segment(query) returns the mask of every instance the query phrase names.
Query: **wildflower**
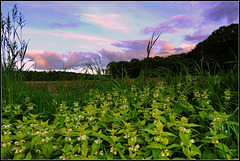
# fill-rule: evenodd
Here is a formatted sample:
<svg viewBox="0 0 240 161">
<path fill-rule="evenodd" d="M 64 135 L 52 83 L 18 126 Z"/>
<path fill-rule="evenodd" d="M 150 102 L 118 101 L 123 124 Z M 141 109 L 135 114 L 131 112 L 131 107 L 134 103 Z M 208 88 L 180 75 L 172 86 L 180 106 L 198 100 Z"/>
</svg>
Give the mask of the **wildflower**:
<svg viewBox="0 0 240 161">
<path fill-rule="evenodd" d="M 192 138 L 191 140 L 190 138 L 189 143 L 188 147 L 189 147 L 195 142 Z"/>
<path fill-rule="evenodd" d="M 77 138 L 79 142 L 80 141 L 82 140 L 83 141 L 89 138 L 89 137 L 84 134 L 85 135 L 81 135 Z"/>
<path fill-rule="evenodd" d="M 19 141 L 15 141 L 14 143 L 15 145 L 19 145 Z"/>
<path fill-rule="evenodd" d="M 110 151 L 112 153 L 115 155 L 117 154 L 117 149 L 115 147 L 111 146 Z"/>
<path fill-rule="evenodd" d="M 64 156 L 60 156 L 60 159 L 64 160 L 68 159 Z"/>
<path fill-rule="evenodd" d="M 131 140 L 134 144 L 135 143 L 137 139 L 136 135 L 135 137 L 132 137 Z"/>
<path fill-rule="evenodd" d="M 132 85 L 131 91 L 134 92 L 136 91 L 136 86 L 134 85 Z"/>
<path fill-rule="evenodd" d="M 103 155 L 103 151 L 100 151 L 99 153 L 102 157 Z"/>
<path fill-rule="evenodd" d="M 93 121 L 95 118 L 91 116 L 91 117 L 86 118 L 90 120 L 88 121 Z"/>
<path fill-rule="evenodd" d="M 13 111 L 15 115 L 19 115 L 20 113 L 20 111 Z"/>
<path fill-rule="evenodd" d="M 13 108 L 16 110 L 19 110 L 21 106 L 19 105 Z"/>
<path fill-rule="evenodd" d="M 69 137 L 65 137 L 65 141 L 67 142 L 71 142 L 72 139 Z"/>
<path fill-rule="evenodd" d="M 73 111 L 76 112 L 80 110 L 79 108 L 74 108 Z"/>
<path fill-rule="evenodd" d="M 53 105 L 56 106 L 57 104 L 56 100 L 54 98 L 53 100 Z"/>
<path fill-rule="evenodd" d="M 153 93 L 154 98 L 158 98 L 159 94 L 157 93 Z"/>
<path fill-rule="evenodd" d="M 48 137 L 45 138 L 45 143 L 48 143 L 51 139 Z"/>
<path fill-rule="evenodd" d="M 112 100 L 112 95 L 111 94 L 107 94 L 107 100 Z"/>
<path fill-rule="evenodd" d="M 98 140 L 94 140 L 94 142 L 97 144 L 99 144 L 103 141 L 99 139 Z"/>
<path fill-rule="evenodd" d="M 222 120 L 219 116 L 215 118 L 212 120 L 215 122 L 221 122 Z"/>
<path fill-rule="evenodd" d="M 219 143 L 218 139 L 214 138 L 212 138 L 212 143 L 214 144 L 218 144 Z"/>
<path fill-rule="evenodd" d="M 133 151 L 133 144 L 130 148 L 129 146 L 129 151 Z"/>
<path fill-rule="evenodd" d="M 29 107 L 26 107 L 30 110 L 33 110 L 33 106 Z"/>
<path fill-rule="evenodd" d="M 2 128 L 5 129 L 9 129 L 12 125 L 13 124 L 9 124 L 7 125 L 2 125 Z"/>
<path fill-rule="evenodd" d="M 79 106 L 79 102 L 74 102 L 74 104 L 73 102 L 74 106 Z"/>
<path fill-rule="evenodd" d="M 80 115 L 78 115 L 78 118 L 81 120 L 85 119 L 84 118 L 84 116 Z"/>
<path fill-rule="evenodd" d="M 168 148 L 167 150 L 166 148 L 164 152 L 163 150 L 160 155 L 162 156 L 160 157 L 165 157 L 169 156 Z"/>
<path fill-rule="evenodd" d="M 57 145 L 54 145 L 53 148 L 55 151 L 59 148 L 58 147 Z"/>
<path fill-rule="evenodd" d="M 191 130 L 189 129 L 184 128 L 186 127 L 179 127 L 179 130 L 183 133 L 190 133 Z"/>
<path fill-rule="evenodd" d="M 70 118 L 68 117 L 66 117 L 65 122 L 71 121 L 70 120 Z"/>
<path fill-rule="evenodd" d="M 2 147 L 7 147 L 7 145 L 8 144 L 4 143 L 3 142 Z"/>
<path fill-rule="evenodd" d="M 130 137 L 130 134 L 128 134 L 125 132 L 124 131 L 125 136 L 123 137 L 126 139 Z"/>
<path fill-rule="evenodd" d="M 167 97 L 165 101 L 168 102 L 169 102 L 170 97 Z"/>
<path fill-rule="evenodd" d="M 137 150 L 141 147 L 137 144 L 134 148 L 133 151 L 137 152 Z"/>
<path fill-rule="evenodd" d="M 154 141 L 159 142 L 161 138 L 160 136 L 155 136 L 154 139 Z"/>
<path fill-rule="evenodd" d="M 230 97 L 225 97 L 225 100 L 230 100 Z"/>
</svg>

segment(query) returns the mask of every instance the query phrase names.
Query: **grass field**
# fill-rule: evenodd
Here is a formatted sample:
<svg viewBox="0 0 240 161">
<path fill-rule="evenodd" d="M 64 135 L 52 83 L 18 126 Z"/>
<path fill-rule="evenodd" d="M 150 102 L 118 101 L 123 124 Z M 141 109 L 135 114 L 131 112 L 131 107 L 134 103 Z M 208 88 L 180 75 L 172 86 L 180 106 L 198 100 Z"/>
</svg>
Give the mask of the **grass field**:
<svg viewBox="0 0 240 161">
<path fill-rule="evenodd" d="M 159 78 L 147 81 L 143 78 L 133 79 L 124 78 L 120 81 L 115 79 L 110 79 L 106 81 L 76 81 L 54 82 L 26 82 L 25 90 L 27 96 L 21 104 L 2 104 L 2 159 L 38 159 L 237 159 L 239 147 L 238 120 L 238 91 L 233 89 L 234 85 L 228 84 L 232 75 L 218 76 L 209 76 L 195 77 L 189 76 L 180 77 Z"/>
<path fill-rule="evenodd" d="M 154 33 L 147 47 L 147 60 L 145 66 L 141 68 L 140 76 L 134 80 L 127 77 L 116 79 L 111 78 L 105 79 L 101 76 L 101 67 L 97 64 L 95 68 L 99 75 L 99 79 L 90 81 L 84 80 L 61 82 L 24 82 L 21 70 L 24 65 L 23 60 L 28 45 L 20 39 L 19 46 L 15 45 L 16 41 L 10 41 L 8 36 L 12 33 L 16 34 L 17 29 L 13 27 L 13 32 L 9 31 L 3 33 L 3 50 L 9 58 L 2 62 L 2 105 L 1 111 L 2 115 L 1 126 L 1 159 L 235 159 L 239 159 L 239 122 L 238 59 L 234 63 L 233 68 L 227 71 L 219 70 L 218 74 L 212 74 L 202 68 L 203 61 L 190 70 L 182 63 L 182 72 L 173 75 L 165 70 L 160 74 L 165 76 L 152 80 L 147 77 L 148 58 L 152 47 L 160 35 L 153 41 Z M 20 69 L 16 68 L 17 61 L 22 65 Z M 195 71 L 194 76 L 187 71 Z"/>
</svg>

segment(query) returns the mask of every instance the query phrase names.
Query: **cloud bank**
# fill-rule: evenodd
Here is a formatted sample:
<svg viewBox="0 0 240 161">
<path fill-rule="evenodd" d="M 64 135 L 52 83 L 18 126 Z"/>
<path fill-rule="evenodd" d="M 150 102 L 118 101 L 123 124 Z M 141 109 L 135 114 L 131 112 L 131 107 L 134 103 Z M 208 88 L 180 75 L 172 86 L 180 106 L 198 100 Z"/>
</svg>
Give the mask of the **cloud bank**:
<svg viewBox="0 0 240 161">
<path fill-rule="evenodd" d="M 91 63 L 89 64 L 96 63 L 94 59 L 98 60 L 98 56 L 100 56 L 101 62 L 103 67 L 106 67 L 109 62 L 116 61 L 116 62 L 121 61 L 129 61 L 134 58 L 141 59 L 145 58 L 147 55 L 147 45 L 149 40 L 145 39 L 138 40 L 132 40 L 124 41 L 113 43 L 110 45 L 124 49 L 121 51 L 114 51 L 108 50 L 103 48 L 96 53 L 92 52 L 77 52 L 59 53 L 52 51 L 48 50 L 44 51 L 32 51 L 26 53 L 26 58 L 31 59 L 35 62 L 36 68 L 42 70 L 70 69 L 73 69 L 77 67 L 83 67 L 85 63 Z M 151 52 L 150 57 L 158 56 L 162 56 L 164 57 L 168 56 L 172 54 L 179 54 L 183 52 L 185 53 L 189 51 L 195 47 L 195 45 L 185 44 L 175 47 L 171 42 L 159 39 L 156 43 Z"/>
</svg>

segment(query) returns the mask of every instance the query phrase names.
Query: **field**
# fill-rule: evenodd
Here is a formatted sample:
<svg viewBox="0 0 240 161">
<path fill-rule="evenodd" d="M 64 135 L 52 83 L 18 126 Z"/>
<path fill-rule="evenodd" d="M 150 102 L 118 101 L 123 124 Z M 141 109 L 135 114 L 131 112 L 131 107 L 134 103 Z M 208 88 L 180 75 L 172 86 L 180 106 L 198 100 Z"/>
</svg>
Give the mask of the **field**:
<svg viewBox="0 0 240 161">
<path fill-rule="evenodd" d="M 2 40 L 2 50 L 7 59 L 2 59 L 2 86 L 1 90 L 2 94 L 1 109 L 2 116 L 1 125 L 1 159 L 123 159 L 234 159 L 239 160 L 239 122 L 238 59 L 236 55 L 236 61 L 225 62 L 229 68 L 223 68 L 215 62 L 211 62 L 214 66 L 209 67 L 209 62 L 204 62 L 203 56 L 198 64 L 194 59 L 190 70 L 186 63 L 175 61 L 179 68 L 177 72 L 172 72 L 170 68 L 160 67 L 154 71 L 149 68 L 149 57 L 151 49 L 161 34 L 154 40 L 154 33 L 147 47 L 147 56 L 140 70 L 139 77 L 130 80 L 125 70 L 125 75 L 117 79 L 113 79 L 113 74 L 106 78 L 101 75 L 101 62 L 88 66 L 91 69 L 96 71 L 98 79 L 90 81 L 86 80 L 46 82 L 25 82 L 22 71 L 25 64 L 23 60 L 27 50 L 27 43 L 21 39 L 11 39 L 11 33 L 17 34 L 17 27 L 11 27 L 11 21 L 9 17 L 3 21 Z M 12 16 L 14 25 L 16 16 Z M 157 78 L 150 78 L 153 73 Z M 20 63 L 21 67 L 17 67 L 16 63 Z"/>
<path fill-rule="evenodd" d="M 238 120 L 238 92 L 232 79 L 234 75 L 230 74 L 221 76 L 181 76 L 152 79 L 139 78 L 135 79 L 124 78 L 117 80 L 116 79 L 87 81 L 83 80 L 76 81 L 54 82 L 25 82 L 26 97 L 21 104 L 2 104 L 2 158 L 5 159 L 237 159 L 239 147 Z"/>
</svg>

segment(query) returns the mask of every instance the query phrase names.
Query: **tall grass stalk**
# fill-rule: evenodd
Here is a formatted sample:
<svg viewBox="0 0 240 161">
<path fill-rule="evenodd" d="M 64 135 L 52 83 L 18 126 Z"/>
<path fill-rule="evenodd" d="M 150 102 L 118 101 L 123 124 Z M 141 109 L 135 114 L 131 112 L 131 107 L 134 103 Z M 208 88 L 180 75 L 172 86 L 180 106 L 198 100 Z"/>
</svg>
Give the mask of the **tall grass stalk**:
<svg viewBox="0 0 240 161">
<path fill-rule="evenodd" d="M 23 80 L 22 71 L 23 68 L 27 62 L 23 62 L 26 52 L 28 45 L 29 39 L 27 43 L 26 41 L 22 39 L 22 30 L 25 25 L 25 21 L 23 16 L 21 12 L 19 14 L 18 9 L 16 4 L 15 4 L 12 10 L 12 14 L 10 17 L 9 12 L 7 17 L 4 17 L 1 13 L 1 52 L 2 52 L 1 56 L 2 84 L 2 89 L 3 99 L 7 101 L 9 103 L 13 103 L 17 101 L 19 101 L 15 98 L 19 98 L 23 95 L 24 91 L 24 84 Z"/>
</svg>

